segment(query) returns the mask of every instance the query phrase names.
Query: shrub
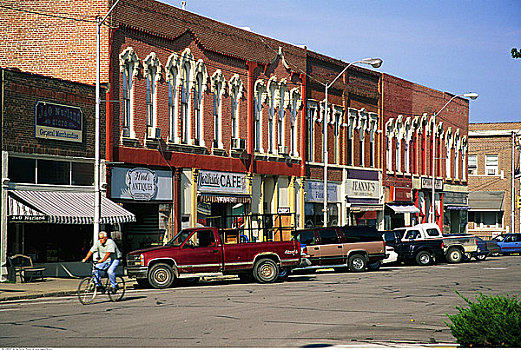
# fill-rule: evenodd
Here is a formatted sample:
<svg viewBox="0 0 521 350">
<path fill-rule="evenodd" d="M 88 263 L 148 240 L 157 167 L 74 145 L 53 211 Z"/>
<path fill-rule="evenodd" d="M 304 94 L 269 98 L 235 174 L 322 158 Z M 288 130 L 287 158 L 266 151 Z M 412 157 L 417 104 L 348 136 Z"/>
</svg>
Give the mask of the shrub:
<svg viewBox="0 0 521 350">
<path fill-rule="evenodd" d="M 457 294 L 463 298 L 468 305 L 468 308 L 457 306 L 456 307 L 460 314 L 451 315 L 447 315 L 452 324 L 445 322 L 450 329 L 452 334 L 460 345 L 466 347 L 521 347 L 521 303 L 516 296 L 511 297 L 507 294 L 506 296 L 487 296 L 480 293 L 476 298 L 476 302 L 471 301 L 457 292 Z"/>
</svg>

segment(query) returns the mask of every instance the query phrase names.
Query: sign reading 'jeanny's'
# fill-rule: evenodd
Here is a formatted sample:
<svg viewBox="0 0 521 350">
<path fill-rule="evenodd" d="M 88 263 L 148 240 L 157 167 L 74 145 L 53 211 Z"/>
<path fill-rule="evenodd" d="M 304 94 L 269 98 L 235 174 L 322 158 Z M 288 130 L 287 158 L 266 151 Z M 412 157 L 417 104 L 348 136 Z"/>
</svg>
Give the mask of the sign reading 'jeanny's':
<svg viewBox="0 0 521 350">
<path fill-rule="evenodd" d="M 77 107 L 63 105 L 47 102 L 43 102 L 39 101 L 35 107 L 35 137 L 39 138 L 82 143 L 83 125 L 83 118 L 81 109 Z"/>
<path fill-rule="evenodd" d="M 346 184 L 346 193 L 348 197 L 353 198 L 365 198 L 378 199 L 380 194 L 380 189 L 379 182 L 375 181 L 355 179 L 347 179 Z"/>
</svg>

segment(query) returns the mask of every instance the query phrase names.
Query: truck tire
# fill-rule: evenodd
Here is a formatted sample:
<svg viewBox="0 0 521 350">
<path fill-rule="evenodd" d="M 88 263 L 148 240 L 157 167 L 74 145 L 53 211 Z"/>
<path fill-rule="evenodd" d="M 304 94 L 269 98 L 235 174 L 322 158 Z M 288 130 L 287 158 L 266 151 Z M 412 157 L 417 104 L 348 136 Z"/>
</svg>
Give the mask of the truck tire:
<svg viewBox="0 0 521 350">
<path fill-rule="evenodd" d="M 268 258 L 264 258 L 259 260 L 255 263 L 253 271 L 253 275 L 256 281 L 260 283 L 274 283 L 277 279 L 279 274 L 279 270 L 277 264 L 273 260 Z"/>
<path fill-rule="evenodd" d="M 368 264 L 369 271 L 370 270 L 375 271 L 380 269 L 381 265 L 381 260 L 379 260 L 373 263 Z"/>
<path fill-rule="evenodd" d="M 150 285 L 154 288 L 158 289 L 162 289 L 167 288 L 171 286 L 175 278 L 174 274 L 171 267 L 165 263 L 159 263 L 154 265 L 153 265 L 149 272 L 148 277 L 148 281 Z"/>
<path fill-rule="evenodd" d="M 433 259 L 430 253 L 426 251 L 421 251 L 417 253 L 415 259 L 417 264 L 421 266 L 424 266 L 431 265 L 433 261 Z"/>
<path fill-rule="evenodd" d="M 463 254 L 459 248 L 455 247 L 451 247 L 446 254 L 446 258 L 449 263 L 459 263 L 462 261 L 463 255 Z"/>
<path fill-rule="evenodd" d="M 349 270 L 353 272 L 362 272 L 366 270 L 367 266 L 367 261 L 365 257 L 363 255 L 359 254 L 355 254 L 350 257 L 349 256 L 348 264 Z"/>
</svg>

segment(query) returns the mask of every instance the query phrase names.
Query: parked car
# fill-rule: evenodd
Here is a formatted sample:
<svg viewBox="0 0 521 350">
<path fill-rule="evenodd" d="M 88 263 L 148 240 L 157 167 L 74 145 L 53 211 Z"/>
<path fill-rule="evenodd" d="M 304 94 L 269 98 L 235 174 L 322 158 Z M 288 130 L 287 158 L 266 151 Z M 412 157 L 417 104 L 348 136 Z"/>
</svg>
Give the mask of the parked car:
<svg viewBox="0 0 521 350">
<path fill-rule="evenodd" d="M 476 251 L 469 255 L 477 260 L 484 260 L 488 257 L 486 256 L 497 255 L 500 251 L 496 241 L 492 240 L 484 240 L 480 237 L 476 237 L 478 249 Z"/>
<path fill-rule="evenodd" d="M 439 238 L 427 239 L 428 240 L 416 239 L 415 238 L 420 236 L 419 230 L 409 230 L 406 228 L 401 228 L 390 231 L 383 231 L 382 234 L 386 242 L 386 246 L 392 247 L 397 255 L 399 262 L 411 263 L 414 262 L 421 266 L 429 265 L 444 257 L 443 243 L 443 239 Z"/>
<path fill-rule="evenodd" d="M 277 281 L 281 269 L 296 267 L 301 263 L 301 252 L 299 243 L 295 241 L 259 242 L 243 243 L 238 239 L 232 244 L 225 243 L 221 236 L 224 232 L 214 227 L 200 227 L 182 230 L 169 242 L 165 246 L 149 248 L 130 252 L 127 256 L 127 270 L 129 278 L 135 277 L 139 284 L 149 284 L 155 288 L 167 288 L 179 277 L 195 278 L 219 274 L 236 274 L 243 280 L 255 280 L 261 283 L 271 283 Z"/>
<path fill-rule="evenodd" d="M 409 227 L 395 229 L 395 232 L 400 232 L 402 241 L 426 241 L 434 239 L 441 239 L 443 243 L 443 247 L 445 254 L 445 259 L 450 263 L 458 263 L 462 261 L 465 254 L 471 254 L 477 251 L 476 237 L 468 234 L 453 234 L 443 235 L 437 225 L 433 223 L 424 223 Z"/>
<path fill-rule="evenodd" d="M 306 245 L 304 254 L 307 254 L 311 265 L 303 267 L 294 268 L 293 271 L 315 270 L 318 268 L 334 268 L 340 270 L 346 268 L 354 272 L 359 272 L 364 271 L 368 268 L 375 269 L 379 268 L 381 261 L 386 258 L 385 248 L 385 244 L 382 237 L 374 227 L 368 226 L 344 226 L 342 227 L 324 227 L 297 230 L 293 232 L 293 237 L 302 245 Z"/>
<path fill-rule="evenodd" d="M 504 241 L 500 241 L 496 243 L 500 248 L 502 254 L 507 255 L 511 253 L 521 253 L 521 233 L 510 233 L 505 236 Z"/>
</svg>

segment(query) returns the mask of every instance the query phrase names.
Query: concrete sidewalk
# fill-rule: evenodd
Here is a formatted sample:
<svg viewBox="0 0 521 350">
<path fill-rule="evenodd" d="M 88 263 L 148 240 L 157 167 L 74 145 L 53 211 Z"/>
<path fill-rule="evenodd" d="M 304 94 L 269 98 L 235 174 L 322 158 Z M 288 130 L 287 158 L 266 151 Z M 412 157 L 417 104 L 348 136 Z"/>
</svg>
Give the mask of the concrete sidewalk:
<svg viewBox="0 0 521 350">
<path fill-rule="evenodd" d="M 82 278 L 67 278 L 45 277 L 43 281 L 36 281 L 24 283 L 4 282 L 0 282 L 0 302 L 10 300 L 31 299 L 49 296 L 59 296 L 72 295 L 76 294 L 78 286 Z M 126 287 L 127 289 L 133 289 L 135 282 L 133 279 L 129 279 L 125 277 Z"/>
</svg>

